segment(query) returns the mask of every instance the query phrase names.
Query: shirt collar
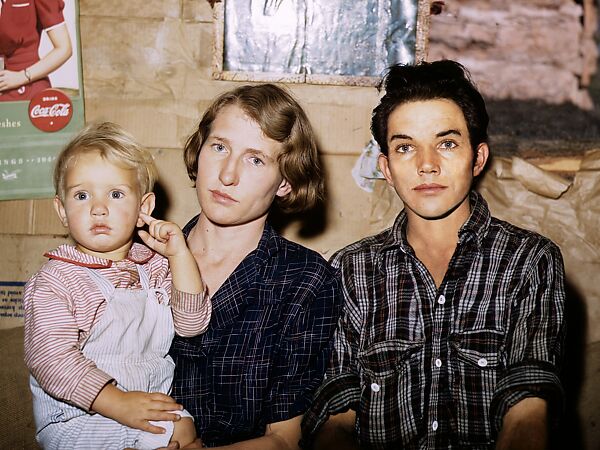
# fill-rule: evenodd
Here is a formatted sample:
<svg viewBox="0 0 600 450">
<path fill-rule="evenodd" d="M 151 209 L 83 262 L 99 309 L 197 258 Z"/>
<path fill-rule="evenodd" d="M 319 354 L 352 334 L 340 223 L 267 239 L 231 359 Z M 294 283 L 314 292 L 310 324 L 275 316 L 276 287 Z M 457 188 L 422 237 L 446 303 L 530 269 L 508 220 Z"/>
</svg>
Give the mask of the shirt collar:
<svg viewBox="0 0 600 450">
<path fill-rule="evenodd" d="M 259 269 L 266 261 L 271 257 L 277 254 L 281 247 L 281 238 L 275 231 L 270 224 L 266 222 L 260 239 L 256 249 L 251 252 L 248 256 Z M 186 238 L 199 220 L 200 214 L 191 219 L 182 230 Z"/>
<path fill-rule="evenodd" d="M 279 243 L 280 236 L 277 234 L 269 223 L 265 223 L 264 229 L 256 250 L 256 256 L 261 262 L 277 254 L 280 248 L 280 241 Z"/>
<path fill-rule="evenodd" d="M 265 224 L 261 237 L 257 246 L 245 259 L 246 263 L 253 264 L 256 270 L 256 275 L 261 278 L 265 276 L 265 271 L 271 266 L 267 263 L 272 257 L 278 253 L 281 246 L 280 237 L 268 223 Z"/>
<path fill-rule="evenodd" d="M 43 254 L 50 259 L 54 259 L 80 266 L 92 268 L 108 268 L 112 266 L 115 261 L 110 260 L 87 254 L 80 251 L 75 246 L 63 244 L 56 249 Z M 130 261 L 136 264 L 145 264 L 154 256 L 155 252 L 142 244 L 134 243 L 130 249 L 125 260 Z"/>
<path fill-rule="evenodd" d="M 479 193 L 475 191 L 471 191 L 469 196 L 471 212 L 467 220 L 460 229 L 458 235 L 458 240 L 459 244 L 466 242 L 472 239 L 476 242 L 478 248 L 481 246 L 490 224 L 491 220 L 491 215 L 487 203 Z M 382 243 L 381 252 L 394 248 L 399 248 L 405 253 L 414 253 L 407 239 L 406 235 L 407 215 L 404 208 L 397 217 L 391 229 L 391 231 Z"/>
<path fill-rule="evenodd" d="M 470 196 L 470 202 L 471 212 L 468 219 L 461 228 L 458 235 L 460 244 L 472 239 L 476 242 L 478 248 L 480 248 L 487 234 L 491 221 L 491 215 L 487 203 L 481 195 L 475 191 L 471 191 Z"/>
</svg>

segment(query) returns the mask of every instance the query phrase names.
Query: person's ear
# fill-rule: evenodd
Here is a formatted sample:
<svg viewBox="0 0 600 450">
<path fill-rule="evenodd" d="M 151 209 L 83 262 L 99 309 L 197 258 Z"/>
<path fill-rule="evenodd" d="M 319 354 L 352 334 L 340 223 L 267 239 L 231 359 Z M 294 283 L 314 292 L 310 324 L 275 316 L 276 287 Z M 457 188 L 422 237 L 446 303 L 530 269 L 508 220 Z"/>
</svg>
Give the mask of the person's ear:
<svg viewBox="0 0 600 450">
<path fill-rule="evenodd" d="M 292 188 L 291 184 L 284 178 L 281 182 L 276 193 L 276 196 L 281 197 L 283 197 L 287 195 L 291 192 Z"/>
<path fill-rule="evenodd" d="M 380 153 L 378 157 L 378 160 L 379 168 L 386 180 L 390 186 L 394 186 L 394 184 L 389 166 L 389 160 L 387 156 L 382 153 Z"/>
<path fill-rule="evenodd" d="M 63 202 L 62 201 L 58 196 L 55 196 L 54 199 L 53 203 L 54 209 L 56 212 L 61 222 L 64 227 L 68 227 L 68 221 L 66 213 Z"/>
<path fill-rule="evenodd" d="M 155 207 L 155 195 L 153 192 L 145 193 L 142 198 L 140 206 L 140 211 L 148 215 L 151 215 Z M 140 218 L 138 218 L 137 225 L 139 227 L 143 227 L 146 223 Z"/>
<path fill-rule="evenodd" d="M 473 167 L 473 177 L 478 176 L 483 170 L 487 162 L 489 155 L 489 148 L 487 143 L 480 143 L 476 150 L 475 161 Z"/>
</svg>

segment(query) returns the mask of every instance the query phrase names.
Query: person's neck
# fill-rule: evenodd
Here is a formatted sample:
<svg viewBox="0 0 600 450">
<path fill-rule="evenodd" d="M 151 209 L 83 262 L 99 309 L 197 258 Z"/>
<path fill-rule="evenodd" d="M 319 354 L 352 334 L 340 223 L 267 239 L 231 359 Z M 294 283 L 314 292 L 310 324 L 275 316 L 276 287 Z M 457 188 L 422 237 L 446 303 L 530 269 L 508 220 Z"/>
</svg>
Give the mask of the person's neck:
<svg viewBox="0 0 600 450">
<path fill-rule="evenodd" d="M 417 258 L 425 265 L 438 289 L 442 284 L 458 242 L 458 232 L 469 216 L 470 210 L 468 202 L 465 207 L 460 208 L 446 217 L 435 220 L 430 220 L 420 217 L 411 211 L 407 211 L 408 218 L 407 229 L 407 238 Z"/>
<path fill-rule="evenodd" d="M 468 219 L 470 214 L 470 206 L 467 198 L 465 207 L 457 210 L 453 212 L 446 217 L 434 220 L 425 219 L 407 210 L 407 226 L 406 233 L 408 241 L 413 248 L 446 249 L 451 248 L 455 248 L 458 241 L 458 233 L 460 229 Z"/>
<path fill-rule="evenodd" d="M 251 222 L 243 224 L 231 226 L 223 226 L 213 223 L 201 214 L 196 224 L 190 233 L 188 240 L 190 248 L 195 255 L 202 258 L 219 259 L 226 257 L 227 255 L 241 259 L 257 247 L 262 235 L 266 221 L 266 216 L 257 219 Z"/>
<path fill-rule="evenodd" d="M 131 248 L 133 244 L 133 239 L 125 244 L 121 247 L 107 252 L 99 252 L 88 249 L 82 246 L 78 243 L 75 245 L 78 250 L 83 253 L 103 259 L 114 261 L 114 262 L 124 260 L 128 255 Z"/>
</svg>

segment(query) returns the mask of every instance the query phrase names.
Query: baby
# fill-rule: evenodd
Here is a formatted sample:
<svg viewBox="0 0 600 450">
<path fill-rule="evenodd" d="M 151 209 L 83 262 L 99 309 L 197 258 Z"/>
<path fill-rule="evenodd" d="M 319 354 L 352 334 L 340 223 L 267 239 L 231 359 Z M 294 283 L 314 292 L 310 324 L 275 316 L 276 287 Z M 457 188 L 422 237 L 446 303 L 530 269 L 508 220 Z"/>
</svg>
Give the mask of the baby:
<svg viewBox="0 0 600 450">
<path fill-rule="evenodd" d="M 174 333 L 188 338 L 202 333 L 209 324 L 211 308 L 195 261 L 179 228 L 175 224 L 151 218 L 156 200 L 152 189 L 157 174 L 152 155 L 115 124 L 103 123 L 89 126 L 70 142 L 58 157 L 54 174 L 56 212 L 76 245 L 63 245 L 45 254 L 50 259 L 26 284 L 24 297 L 25 319 L 25 360 L 29 369 L 38 442 L 46 449 L 87 449 L 160 448 L 176 441 L 182 448 L 194 441 L 196 437 L 192 416 L 169 396 L 175 366 L 168 352 Z M 149 231 L 137 231 L 145 245 L 133 242 L 136 229 L 146 225 Z"/>
</svg>

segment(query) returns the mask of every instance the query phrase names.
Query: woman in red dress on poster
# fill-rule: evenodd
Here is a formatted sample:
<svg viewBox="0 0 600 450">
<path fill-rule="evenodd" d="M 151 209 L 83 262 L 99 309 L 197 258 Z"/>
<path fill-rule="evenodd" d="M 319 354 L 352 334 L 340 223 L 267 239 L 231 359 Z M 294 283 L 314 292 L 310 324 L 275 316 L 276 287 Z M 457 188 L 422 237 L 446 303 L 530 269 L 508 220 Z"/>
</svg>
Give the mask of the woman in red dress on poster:
<svg viewBox="0 0 600 450">
<path fill-rule="evenodd" d="M 64 2 L 60 0 L 0 0 L 0 59 L 0 101 L 10 101 L 29 100 L 37 93 L 44 89 L 51 87 L 48 75 L 62 65 L 72 54 L 71 40 L 63 16 Z M 53 46 L 52 50 L 40 60 L 38 52 L 42 30 L 47 32 L 49 39 Z"/>
</svg>

